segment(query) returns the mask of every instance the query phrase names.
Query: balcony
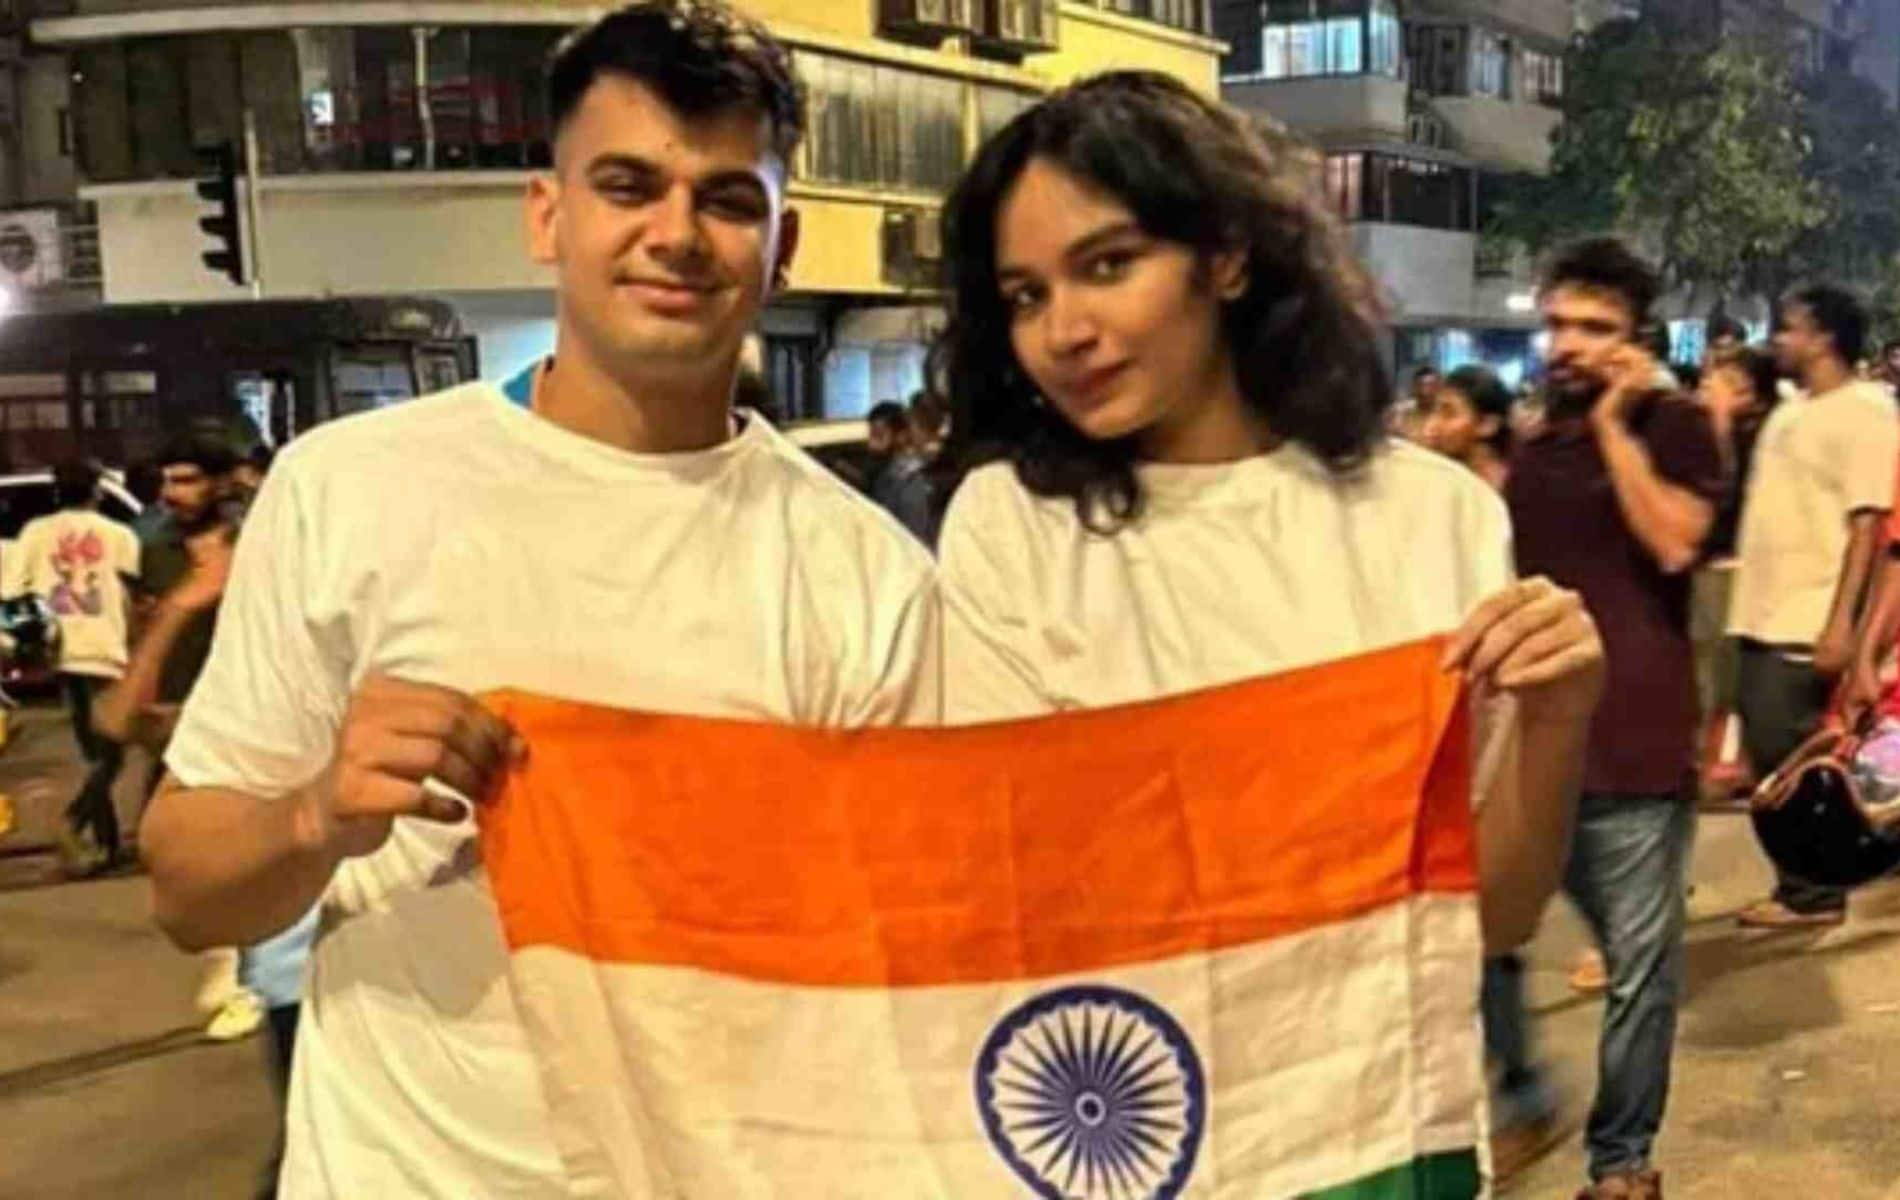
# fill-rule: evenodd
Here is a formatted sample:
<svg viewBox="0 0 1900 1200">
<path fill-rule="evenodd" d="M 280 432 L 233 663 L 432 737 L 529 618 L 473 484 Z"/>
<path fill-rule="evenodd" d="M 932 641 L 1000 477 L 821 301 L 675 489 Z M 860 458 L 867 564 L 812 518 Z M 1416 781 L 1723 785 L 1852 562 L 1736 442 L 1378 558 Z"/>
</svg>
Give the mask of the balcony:
<svg viewBox="0 0 1900 1200">
<path fill-rule="evenodd" d="M 1231 104 L 1275 118 L 1301 134 L 1324 143 L 1389 140 L 1405 141 L 1408 134 L 1408 87 L 1403 81 L 1383 75 L 1361 74 L 1290 79 L 1229 82 L 1223 86 L 1223 98 Z"/>
<path fill-rule="evenodd" d="M 1468 319 L 1474 308 L 1474 258 L 1478 239 L 1473 233 L 1359 221 L 1351 227 L 1353 245 L 1360 257 L 1372 268 L 1397 324 Z"/>
<path fill-rule="evenodd" d="M 1506 101 L 1483 96 L 1437 96 L 1430 100 L 1431 109 L 1447 127 L 1449 147 L 1487 167 L 1498 170 L 1541 172 L 1548 170 L 1552 137 L 1561 119 L 1559 111 L 1543 104 L 1526 101 Z"/>
</svg>

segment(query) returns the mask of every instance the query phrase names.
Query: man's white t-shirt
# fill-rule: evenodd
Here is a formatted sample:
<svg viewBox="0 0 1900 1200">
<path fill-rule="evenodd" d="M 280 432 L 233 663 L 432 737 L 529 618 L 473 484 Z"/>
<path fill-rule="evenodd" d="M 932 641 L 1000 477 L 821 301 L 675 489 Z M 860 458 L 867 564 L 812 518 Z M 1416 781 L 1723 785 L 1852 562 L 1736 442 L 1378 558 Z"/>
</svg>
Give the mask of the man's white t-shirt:
<svg viewBox="0 0 1900 1200">
<path fill-rule="evenodd" d="M 1138 470 L 1148 507 L 1140 519 L 1109 538 L 1084 531 L 1070 500 L 1037 497 L 1022 486 L 1007 463 L 972 472 L 948 509 L 940 545 L 946 632 L 945 713 L 956 724 L 1148 700 L 1352 656 L 1454 630 L 1481 600 L 1507 585 L 1513 576 L 1508 515 L 1499 497 L 1461 465 L 1395 441 L 1354 477 L 1337 478 L 1314 456 L 1293 445 L 1233 464 L 1212 466 L 1145 465 Z"/>
<path fill-rule="evenodd" d="M 1738 563 L 1730 609 L 1729 634 L 1783 647 L 1808 648 L 1820 639 L 1830 616 L 1849 538 L 1849 518 L 1857 512 L 1888 511 L 1894 504 L 1895 465 L 1900 459 L 1900 418 L 1892 392 L 1877 383 L 1855 381 L 1821 395 L 1786 398 L 1770 415 L 1757 440 L 1739 534 Z"/>
<path fill-rule="evenodd" d="M 61 640 L 59 670 L 69 673 L 111 679 L 122 676 L 128 657 L 128 598 L 124 580 L 139 576 L 140 558 L 137 535 L 127 526 L 89 510 L 70 509 L 29 521 L 8 553 L 0 593 L 11 599 L 28 593 L 40 595 L 58 618 Z"/>
<path fill-rule="evenodd" d="M 327 765 L 352 687 L 371 671 L 477 694 L 504 687 L 635 709 L 831 726 L 935 723 L 940 714 L 938 603 L 930 558 L 896 523 L 833 478 L 754 415 L 735 439 L 703 453 L 634 456 L 562 430 L 480 383 L 314 430 L 282 455 L 245 524 L 210 659 L 182 717 L 167 763 L 182 783 L 281 796 Z M 344 864 L 329 887 L 306 990 L 290 1103 L 282 1196 L 315 1197 L 539 1197 L 565 1194 L 541 1089 L 506 979 L 506 953 L 473 830 L 403 819 L 380 852 Z M 600 796 L 600 803 L 638 804 L 638 797 Z"/>
</svg>

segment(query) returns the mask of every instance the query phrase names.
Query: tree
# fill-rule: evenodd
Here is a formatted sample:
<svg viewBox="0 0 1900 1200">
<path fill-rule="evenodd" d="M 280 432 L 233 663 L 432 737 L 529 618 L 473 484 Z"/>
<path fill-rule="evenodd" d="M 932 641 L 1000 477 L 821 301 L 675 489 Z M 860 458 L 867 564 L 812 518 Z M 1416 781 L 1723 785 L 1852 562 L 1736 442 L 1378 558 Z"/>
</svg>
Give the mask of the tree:
<svg viewBox="0 0 1900 1200">
<path fill-rule="evenodd" d="M 1777 295 L 1796 279 L 1815 276 L 1837 280 L 1872 289 L 1887 283 L 1896 255 L 1900 255 L 1900 123 L 1880 88 L 1857 75 L 1827 72 L 1805 81 L 1801 89 L 1802 131 L 1806 152 L 1802 174 L 1822 192 L 1823 218 L 1796 239 L 1781 263 L 1770 263 L 1750 282 L 1761 295 Z"/>
<path fill-rule="evenodd" d="M 1749 37 L 1711 38 L 1661 17 L 1647 15 L 1610 21 L 1575 41 L 1566 59 L 1568 88 L 1548 175 L 1516 178 L 1503 189 L 1488 232 L 1536 251 L 1575 234 L 1615 229 L 1639 240 L 1656 254 L 1669 286 L 1712 291 L 1719 299 L 1786 258 L 1792 246 L 1826 220 L 1830 212 L 1827 190 L 1803 174 L 1806 156 L 1800 99 L 1786 58 L 1772 43 Z"/>
</svg>

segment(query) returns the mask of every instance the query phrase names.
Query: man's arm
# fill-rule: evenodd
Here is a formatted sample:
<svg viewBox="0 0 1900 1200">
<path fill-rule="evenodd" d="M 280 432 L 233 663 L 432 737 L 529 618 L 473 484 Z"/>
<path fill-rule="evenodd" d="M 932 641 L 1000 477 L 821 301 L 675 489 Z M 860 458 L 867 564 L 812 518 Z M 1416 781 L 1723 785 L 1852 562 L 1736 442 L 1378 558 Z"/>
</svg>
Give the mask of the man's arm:
<svg viewBox="0 0 1900 1200">
<path fill-rule="evenodd" d="M 1816 646 L 1814 665 L 1818 672 L 1827 677 L 1838 676 L 1850 666 L 1854 655 L 1856 623 L 1877 554 L 1884 540 L 1885 513 L 1864 510 L 1849 517 L 1849 537 L 1828 621 Z"/>
<path fill-rule="evenodd" d="M 225 788 L 187 789 L 168 774 L 148 809 L 140 828 L 140 850 L 152 877 L 155 919 L 163 931 L 182 949 L 197 951 L 220 946 L 253 944 L 287 928 L 319 900 L 342 856 L 313 829 L 309 811 L 314 798 L 310 789 L 290 797 L 263 799 Z"/>
<path fill-rule="evenodd" d="M 152 613 L 130 655 L 124 675 L 96 697 L 92 709 L 93 729 L 110 740 L 123 744 L 132 742 L 139 717 L 156 702 L 163 669 L 178 641 L 197 613 L 177 604 L 161 602 Z"/>
<path fill-rule="evenodd" d="M 1715 505 L 1688 489 L 1669 482 L 1659 473 L 1646 446 L 1619 420 L 1597 422 L 1596 427 L 1598 442 L 1625 522 L 1664 572 L 1673 575 L 1694 567 L 1714 518 Z"/>
<path fill-rule="evenodd" d="M 468 815 L 461 802 L 424 786 L 430 779 L 477 803 L 491 798 L 509 764 L 519 760 L 526 750 L 507 725 L 465 695 L 442 688 L 371 675 L 352 697 L 333 761 L 318 777 L 284 796 L 262 797 L 226 787 L 187 787 L 169 776 L 150 806 L 140 830 L 140 847 L 153 881 L 155 920 L 185 950 L 254 943 L 291 925 L 318 900 L 341 861 L 372 853 L 385 843 L 398 816 L 458 824 Z"/>
</svg>

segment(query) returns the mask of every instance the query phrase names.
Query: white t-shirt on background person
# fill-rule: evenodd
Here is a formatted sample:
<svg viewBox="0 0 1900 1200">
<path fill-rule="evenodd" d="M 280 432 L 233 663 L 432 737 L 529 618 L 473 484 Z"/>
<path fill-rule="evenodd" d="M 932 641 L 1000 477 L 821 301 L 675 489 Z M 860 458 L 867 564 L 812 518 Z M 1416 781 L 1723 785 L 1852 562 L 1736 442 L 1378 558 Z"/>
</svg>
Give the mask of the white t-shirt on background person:
<svg viewBox="0 0 1900 1200">
<path fill-rule="evenodd" d="M 894 523 L 753 415 L 730 442 L 699 453 L 637 456 L 567 432 L 480 383 L 313 430 L 282 455 L 246 521 L 210 658 L 170 747 L 167 763 L 183 784 L 282 796 L 326 766 L 353 687 L 371 670 L 474 694 L 505 687 L 623 708 L 828 726 L 930 724 L 940 719 L 940 625 L 933 567 L 925 551 Z M 549 1198 L 566 1194 L 541 1089 L 506 978 L 507 954 L 473 830 L 401 818 L 381 851 L 343 864 L 328 890 L 306 989 L 287 1122 L 284 1200 L 323 1197 Z"/>
<path fill-rule="evenodd" d="M 1789 396 L 1770 414 L 1758 438 L 1739 531 L 1737 571 L 1730 605 L 1729 634 L 1795 650 L 1811 648 L 1821 637 L 1830 616 L 1849 538 L 1849 518 L 1858 512 L 1891 510 L 1894 500 L 1896 462 L 1900 462 L 1900 420 L 1891 391 L 1878 384 L 1858 380 L 1817 396 Z"/>
<path fill-rule="evenodd" d="M 128 595 L 124 580 L 137 578 L 140 570 L 139 542 L 132 529 L 89 509 L 69 509 L 28 521 L 0 564 L 0 596 L 11 599 L 31 593 L 41 597 L 58 619 L 61 639 L 59 671 L 114 680 L 122 675 L 128 659 Z"/>
<path fill-rule="evenodd" d="M 1110 538 L 1084 531 L 1070 500 L 1038 497 L 1020 485 L 1010 464 L 992 464 L 971 473 L 949 507 L 939 545 L 946 631 L 945 714 L 955 724 L 1144 701 L 1344 658 L 1454 630 L 1481 600 L 1507 585 L 1513 576 L 1508 514 L 1496 493 L 1460 464 L 1397 441 L 1378 452 L 1360 475 L 1343 480 L 1294 444 L 1231 465 L 1144 465 L 1137 470 L 1148 499 L 1143 517 Z"/>
</svg>

